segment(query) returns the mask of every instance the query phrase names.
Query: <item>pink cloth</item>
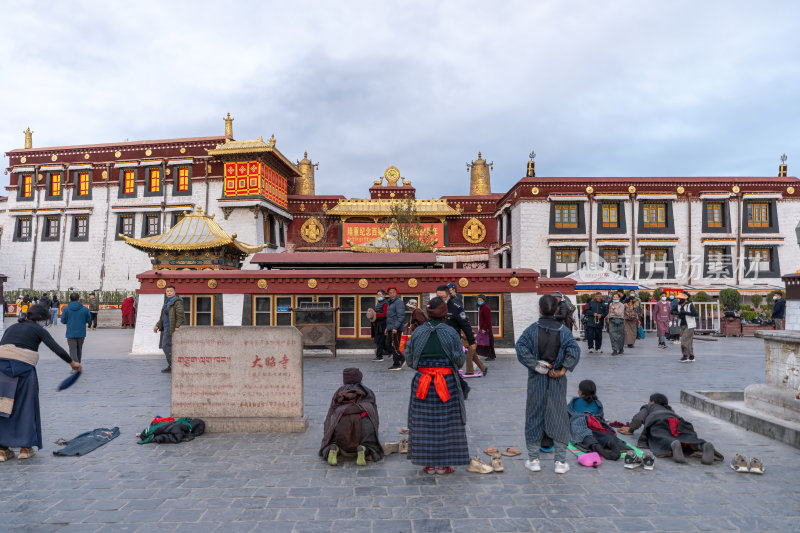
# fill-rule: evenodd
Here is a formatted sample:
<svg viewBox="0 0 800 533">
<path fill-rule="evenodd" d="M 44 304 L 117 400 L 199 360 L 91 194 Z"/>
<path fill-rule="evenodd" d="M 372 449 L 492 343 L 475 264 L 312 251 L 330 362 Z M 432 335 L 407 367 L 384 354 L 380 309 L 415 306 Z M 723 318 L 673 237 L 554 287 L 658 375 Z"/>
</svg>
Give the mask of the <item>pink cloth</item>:
<svg viewBox="0 0 800 533">
<path fill-rule="evenodd" d="M 658 301 L 653 307 L 653 320 L 656 322 L 657 336 L 667 336 L 671 319 L 671 306 L 668 300 L 664 302 Z"/>
</svg>

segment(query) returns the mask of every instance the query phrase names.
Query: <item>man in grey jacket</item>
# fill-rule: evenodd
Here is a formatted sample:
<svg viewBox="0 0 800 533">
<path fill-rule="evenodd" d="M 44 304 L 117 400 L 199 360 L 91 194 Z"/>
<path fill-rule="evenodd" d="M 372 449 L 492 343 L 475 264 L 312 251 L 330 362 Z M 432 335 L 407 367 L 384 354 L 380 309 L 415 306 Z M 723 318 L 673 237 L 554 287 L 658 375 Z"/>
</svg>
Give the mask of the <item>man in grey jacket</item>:
<svg viewBox="0 0 800 533">
<path fill-rule="evenodd" d="M 386 324 L 386 331 L 387 345 L 390 349 L 393 359 L 393 364 L 388 370 L 400 370 L 405 364 L 405 359 L 399 348 L 400 340 L 405 322 L 405 306 L 398 294 L 398 289 L 395 287 L 389 287 L 388 292 L 390 299 L 387 307 Z"/>
</svg>

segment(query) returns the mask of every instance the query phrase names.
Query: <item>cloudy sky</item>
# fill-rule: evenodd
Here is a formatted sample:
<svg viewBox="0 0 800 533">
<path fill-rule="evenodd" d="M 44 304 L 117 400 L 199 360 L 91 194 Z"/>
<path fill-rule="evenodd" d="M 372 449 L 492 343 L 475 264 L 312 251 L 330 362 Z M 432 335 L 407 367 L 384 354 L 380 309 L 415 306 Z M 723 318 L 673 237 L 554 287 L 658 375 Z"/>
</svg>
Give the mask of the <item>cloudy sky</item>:
<svg viewBox="0 0 800 533">
<path fill-rule="evenodd" d="M 148 2 L 8 2 L 0 4 L 0 152 L 22 147 L 25 127 L 34 129 L 34 147 L 223 134 L 222 115 L 232 113 L 236 139 L 276 135 L 278 148 L 294 160 L 306 151 L 319 163 L 316 192 L 360 197 L 388 165 L 396 165 L 424 197 L 468 193 L 467 163 L 481 151 L 494 165 L 492 189 L 502 192 L 523 176 L 528 153 L 535 148 L 539 176 L 775 175 L 781 152 L 789 154 L 790 175 L 800 164 L 800 2 L 681 1 L 359 2 L 190 1 Z"/>
</svg>

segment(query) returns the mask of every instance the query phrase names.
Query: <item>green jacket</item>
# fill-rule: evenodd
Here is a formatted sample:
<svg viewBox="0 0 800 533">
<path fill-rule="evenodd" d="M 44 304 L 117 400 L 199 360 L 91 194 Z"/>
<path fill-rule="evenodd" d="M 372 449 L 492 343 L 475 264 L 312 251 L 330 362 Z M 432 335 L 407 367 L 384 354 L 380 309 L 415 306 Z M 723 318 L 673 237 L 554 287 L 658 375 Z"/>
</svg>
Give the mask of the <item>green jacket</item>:
<svg viewBox="0 0 800 533">
<path fill-rule="evenodd" d="M 88 307 L 90 312 L 98 312 L 99 310 L 99 301 L 96 297 L 94 298 L 89 298 L 87 304 Z"/>
<path fill-rule="evenodd" d="M 185 318 L 182 298 L 178 295 L 176 299 L 170 307 L 168 311 L 169 329 L 170 335 L 172 335 L 176 329 L 185 324 Z M 165 297 L 156 327 L 161 331 L 163 331 L 163 318 L 165 311 L 166 299 Z"/>
</svg>

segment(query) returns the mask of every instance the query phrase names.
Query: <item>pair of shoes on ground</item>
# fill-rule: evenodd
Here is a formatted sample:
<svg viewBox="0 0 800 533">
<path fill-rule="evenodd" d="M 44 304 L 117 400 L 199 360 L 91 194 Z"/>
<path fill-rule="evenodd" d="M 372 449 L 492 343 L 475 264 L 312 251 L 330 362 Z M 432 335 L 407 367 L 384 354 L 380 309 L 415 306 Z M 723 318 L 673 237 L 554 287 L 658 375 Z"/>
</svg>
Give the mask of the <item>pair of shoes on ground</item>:
<svg viewBox="0 0 800 533">
<path fill-rule="evenodd" d="M 18 459 L 23 460 L 31 458 L 36 454 L 34 448 L 20 448 L 20 451 L 18 455 Z M 4 462 L 13 459 L 15 456 L 14 452 L 9 448 L 0 449 L 0 462 Z"/>
<path fill-rule="evenodd" d="M 603 353 L 602 349 L 594 349 L 590 348 L 589 350 L 588 348 L 588 353 Z"/>
<path fill-rule="evenodd" d="M 645 470 L 654 470 L 655 456 L 650 450 L 645 450 L 640 458 L 634 451 L 630 450 L 626 452 L 624 460 L 624 468 L 629 469 L 634 469 L 643 466 Z"/>
<path fill-rule="evenodd" d="M 621 350 L 617 351 L 612 351 L 612 356 L 620 355 L 624 353 L 624 350 Z"/>
<path fill-rule="evenodd" d="M 505 451 L 501 451 L 497 448 L 492 447 L 485 450 L 483 452 L 492 457 L 496 456 L 501 456 L 512 457 L 517 456 L 521 454 L 521 452 L 512 447 L 508 447 Z"/>
<path fill-rule="evenodd" d="M 541 465 L 539 459 L 529 459 L 525 461 L 525 468 L 532 472 L 537 472 L 541 471 Z M 564 474 L 570 470 L 569 464 L 565 460 L 564 462 L 558 461 L 554 461 L 554 472 L 557 474 Z"/>
<path fill-rule="evenodd" d="M 406 363 L 406 362 L 404 358 L 398 366 L 398 364 L 394 364 L 388 368 L 391 371 L 396 371 L 400 370 L 404 367 Z"/>
<path fill-rule="evenodd" d="M 385 360 L 383 356 L 379 356 L 381 357 L 376 356 L 376 357 L 372 359 L 372 362 L 382 362 Z"/>
<path fill-rule="evenodd" d="M 736 472 L 745 473 L 763 474 L 765 470 L 765 467 L 761 460 L 755 457 L 747 457 L 739 453 L 736 453 L 730 464 L 731 468 Z"/>
<path fill-rule="evenodd" d="M 406 454 L 409 452 L 409 443 L 407 438 L 404 438 L 397 442 L 386 442 L 383 447 L 385 455 L 390 455 L 395 453 Z"/>
<path fill-rule="evenodd" d="M 430 475 L 436 474 L 443 475 L 450 474 L 454 472 L 455 468 L 451 466 L 441 467 L 434 467 L 430 466 L 423 468 L 423 472 Z"/>
<path fill-rule="evenodd" d="M 498 454 L 492 456 L 491 463 L 490 465 L 485 464 L 479 456 L 473 456 L 470 462 L 466 469 L 469 472 L 484 474 L 487 474 L 495 472 L 504 472 L 502 457 Z"/>
<path fill-rule="evenodd" d="M 715 449 L 712 443 L 707 442 L 702 445 L 702 452 L 701 463 L 705 465 L 712 465 L 715 457 Z M 687 462 L 684 454 L 682 445 L 680 441 L 676 440 L 671 443 L 672 458 L 676 463 L 685 463 Z"/>
<path fill-rule="evenodd" d="M 474 372 L 470 374 L 461 369 L 459 369 L 459 375 L 464 378 L 472 378 L 483 377 L 487 375 L 488 375 L 488 366 L 483 372 L 480 370 L 474 370 Z"/>
<path fill-rule="evenodd" d="M 665 344 L 660 344 L 659 343 L 658 348 L 662 349 L 666 349 L 669 347 Z"/>
<path fill-rule="evenodd" d="M 691 363 L 695 362 L 695 360 L 694 356 L 683 356 L 680 360 L 679 362 L 684 363 Z"/>
<path fill-rule="evenodd" d="M 338 456 L 339 450 L 338 446 L 334 445 L 329 451 L 327 457 L 327 461 L 330 466 L 337 466 L 338 462 Z M 356 464 L 359 466 L 366 466 L 366 451 L 365 446 L 359 445 L 357 449 L 357 453 Z"/>
</svg>

